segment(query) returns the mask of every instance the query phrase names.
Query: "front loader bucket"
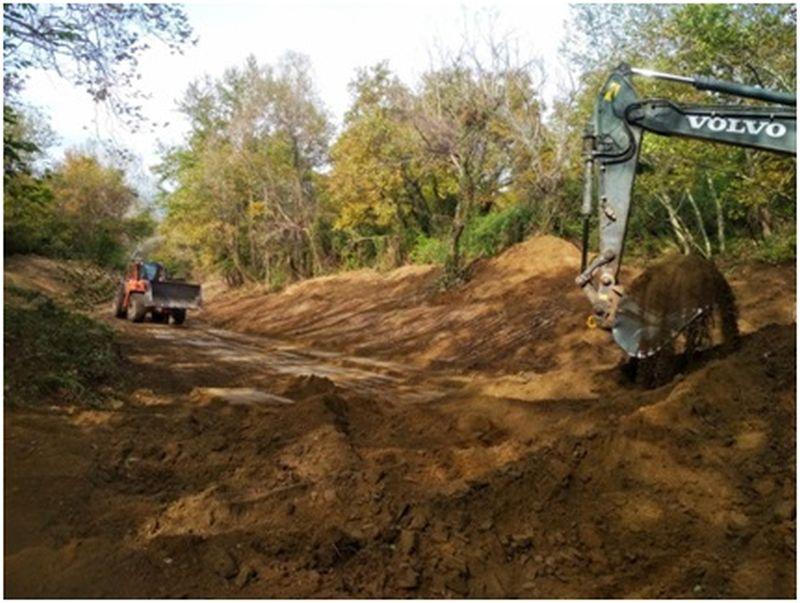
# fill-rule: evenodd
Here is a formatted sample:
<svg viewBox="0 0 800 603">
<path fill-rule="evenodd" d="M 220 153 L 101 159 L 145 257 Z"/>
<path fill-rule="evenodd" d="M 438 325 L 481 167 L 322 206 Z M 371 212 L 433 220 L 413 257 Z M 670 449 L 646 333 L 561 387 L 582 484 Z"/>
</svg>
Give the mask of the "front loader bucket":
<svg viewBox="0 0 800 603">
<path fill-rule="evenodd" d="M 147 303 L 153 307 L 162 308 L 189 309 L 196 309 L 200 307 L 201 303 L 201 288 L 199 285 L 177 282 L 152 282 L 149 291 Z"/>
</svg>

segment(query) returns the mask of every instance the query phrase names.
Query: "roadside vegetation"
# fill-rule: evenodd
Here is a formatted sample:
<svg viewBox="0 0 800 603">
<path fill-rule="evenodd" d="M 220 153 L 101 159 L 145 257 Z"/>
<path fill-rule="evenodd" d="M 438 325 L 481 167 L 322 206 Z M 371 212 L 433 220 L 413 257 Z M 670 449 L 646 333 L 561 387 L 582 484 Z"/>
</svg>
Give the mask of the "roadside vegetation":
<svg viewBox="0 0 800 603">
<path fill-rule="evenodd" d="M 69 310 L 39 292 L 13 287 L 4 287 L 4 399 L 6 404 L 37 405 L 52 403 L 78 402 L 89 405 L 100 404 L 108 397 L 105 388 L 118 385 L 122 377 L 121 358 L 115 343 L 113 331 L 107 326 L 76 311 Z"/>
<path fill-rule="evenodd" d="M 4 281 L 4 393 L 6 403 L 29 406 L 70 403 L 93 406 L 106 406 L 113 401 L 112 391 L 117 391 L 124 381 L 124 372 L 115 332 L 105 324 L 91 317 L 87 312 L 101 304 L 106 305 L 120 281 L 110 271 L 86 260 L 67 260 L 28 256 L 16 257 L 6 257 Z"/>
<path fill-rule="evenodd" d="M 106 105 L 125 125 L 133 129 L 149 126 L 138 102 L 140 95 L 135 86 L 138 56 L 147 48 L 144 36 L 155 37 L 175 50 L 191 42 L 191 29 L 182 8 L 174 5 L 72 4 L 66 5 L 4 4 L 4 105 L 3 109 L 4 185 L 4 255 L 31 254 L 73 260 L 59 263 L 59 285 L 69 293 L 54 299 L 35 289 L 41 274 L 33 275 L 30 288 L 4 284 L 4 397 L 6 404 L 35 405 L 70 402 L 93 405 L 107 402 L 111 386 L 118 386 L 123 373 L 112 329 L 80 312 L 108 298 L 112 280 L 107 272 L 93 265 L 119 268 L 137 243 L 153 232 L 156 224 L 151 211 L 130 184 L 126 170 L 130 157 L 122 150 L 105 141 L 92 148 L 72 149 L 56 161 L 46 153 L 56 138 L 45 115 L 34 107 L 23 105 L 18 98 L 31 69 L 42 69 L 65 78 L 85 90 L 97 102 Z"/>
<path fill-rule="evenodd" d="M 47 152 L 57 137 L 48 124 L 47 114 L 22 103 L 19 96 L 32 69 L 41 69 L 66 79 L 88 93 L 94 101 L 110 110 L 120 123 L 133 130 L 156 127 L 144 115 L 140 106 L 141 92 L 137 89 L 138 59 L 154 38 L 177 52 L 191 42 L 192 31 L 182 6 L 153 4 L 8 4 L 3 5 L 4 45 L 4 254 L 34 253 L 53 257 L 87 259 L 105 266 L 119 267 L 138 241 L 152 233 L 156 223 L 150 210 L 131 185 L 126 170 L 130 164 L 130 154 L 110 141 L 99 141 L 92 147 L 71 149 L 51 166 Z"/>
</svg>

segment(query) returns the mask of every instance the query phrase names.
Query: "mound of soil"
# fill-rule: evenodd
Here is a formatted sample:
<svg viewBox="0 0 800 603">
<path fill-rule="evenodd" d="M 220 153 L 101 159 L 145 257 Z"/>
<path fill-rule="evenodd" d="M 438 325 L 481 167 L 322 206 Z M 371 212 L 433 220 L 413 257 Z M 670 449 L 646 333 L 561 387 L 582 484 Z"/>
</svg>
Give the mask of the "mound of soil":
<svg viewBox="0 0 800 603">
<path fill-rule="evenodd" d="M 384 275 L 365 271 L 306 282 L 278 294 L 242 290 L 211 301 L 206 315 L 236 331 L 194 325 L 186 328 L 108 320 L 119 330 L 134 381 L 118 393 L 120 406 L 104 411 L 65 405 L 48 408 L 5 410 L 5 583 L 8 596 L 233 597 L 638 597 L 792 597 L 795 592 L 796 522 L 796 355 L 793 268 L 737 267 L 731 276 L 744 327 L 739 349 L 706 351 L 688 373 L 646 392 L 620 379 L 618 353 L 607 334 L 582 327 L 587 308 L 571 281 L 578 256 L 571 244 L 541 237 L 473 267 L 473 280 L 454 291 L 436 292 L 434 268 L 415 267 Z"/>
<path fill-rule="evenodd" d="M 673 385 L 646 393 L 622 388 L 596 400 L 556 399 L 527 404 L 458 390 L 426 404 L 404 402 L 386 389 L 387 398 L 357 394 L 323 377 L 254 374 L 254 365 L 187 354 L 185 344 L 164 346 L 154 358 L 150 341 L 131 342 L 138 371 L 147 371 L 147 389 L 138 390 L 126 407 L 115 411 L 15 412 L 6 421 L 7 480 L 5 584 L 9 596 L 486 597 L 789 597 L 795 586 L 794 328 L 774 326 L 747 337 L 737 355 L 716 359 Z M 277 392 L 291 403 L 247 402 L 223 392 L 225 383 L 236 393 L 243 383 Z M 197 382 L 219 386 L 213 400 L 191 395 Z"/>
<path fill-rule="evenodd" d="M 725 278 L 711 261 L 697 255 L 672 255 L 647 269 L 634 280 L 628 290 L 628 294 L 639 306 L 657 330 L 649 344 L 656 345 L 670 337 L 670 317 L 678 315 L 689 321 L 697 311 L 703 312 L 702 329 L 708 331 L 716 320 L 720 328 L 722 339 L 727 342 L 733 342 L 738 336 L 738 312 L 733 293 Z"/>
<path fill-rule="evenodd" d="M 424 367 L 515 372 L 523 370 L 540 372 L 552 368 L 555 355 L 565 350 L 553 344 L 562 336 L 581 329 L 587 312 L 585 300 L 572 281 L 579 262 L 579 250 L 569 242 L 545 235 L 523 242 L 495 258 L 475 262 L 468 283 L 442 293 L 437 288 L 440 269 L 428 266 L 408 266 L 384 275 L 367 269 L 305 281 L 273 295 L 257 288 L 220 295 L 209 302 L 202 317 L 219 326 L 372 357 L 401 358 Z"/>
</svg>

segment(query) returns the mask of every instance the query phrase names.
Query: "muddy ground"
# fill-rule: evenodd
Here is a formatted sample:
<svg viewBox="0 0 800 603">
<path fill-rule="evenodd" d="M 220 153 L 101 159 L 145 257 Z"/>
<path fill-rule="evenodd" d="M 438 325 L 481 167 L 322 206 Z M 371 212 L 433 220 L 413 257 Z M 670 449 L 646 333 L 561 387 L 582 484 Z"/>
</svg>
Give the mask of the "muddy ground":
<svg viewBox="0 0 800 603">
<path fill-rule="evenodd" d="M 109 394 L 105 409 L 63 406 L 5 409 L 5 588 L 7 596 L 326 597 L 793 597 L 795 591 L 795 478 L 796 364 L 794 268 L 739 265 L 725 269 L 739 300 L 743 341 L 735 352 L 708 351 L 691 370 L 659 389 L 643 391 L 627 382 L 619 367 L 622 358 L 606 333 L 584 328 L 587 306 L 572 284 L 578 251 L 559 239 L 541 238 L 521 244 L 493 260 L 476 264 L 469 284 L 444 293 L 437 291 L 435 268 L 413 267 L 382 275 L 364 271 L 300 283 L 277 295 L 254 289 L 210 295 L 207 310 L 181 327 L 108 320 L 120 333 L 132 380 Z"/>
</svg>

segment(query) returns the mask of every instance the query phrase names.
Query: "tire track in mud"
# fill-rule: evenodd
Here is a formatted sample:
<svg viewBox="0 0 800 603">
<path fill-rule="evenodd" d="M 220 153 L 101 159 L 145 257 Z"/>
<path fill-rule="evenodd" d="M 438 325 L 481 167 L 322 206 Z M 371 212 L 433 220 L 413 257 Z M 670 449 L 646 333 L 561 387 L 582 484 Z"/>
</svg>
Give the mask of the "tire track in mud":
<svg viewBox="0 0 800 603">
<path fill-rule="evenodd" d="M 195 349 L 197 355 L 218 362 L 253 366 L 254 370 L 272 373 L 283 376 L 302 376 L 311 375 L 330 380 L 336 385 L 361 395 L 392 399 L 397 402 L 418 403 L 434 401 L 464 386 L 468 382 L 465 378 L 454 375 L 438 374 L 433 378 L 416 368 L 397 362 L 373 359 L 334 352 L 317 350 L 259 336 L 242 334 L 219 328 L 201 326 L 196 324 L 190 329 L 165 329 L 160 325 L 147 325 L 155 340 Z"/>
</svg>

